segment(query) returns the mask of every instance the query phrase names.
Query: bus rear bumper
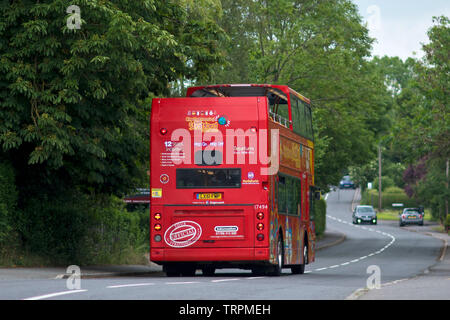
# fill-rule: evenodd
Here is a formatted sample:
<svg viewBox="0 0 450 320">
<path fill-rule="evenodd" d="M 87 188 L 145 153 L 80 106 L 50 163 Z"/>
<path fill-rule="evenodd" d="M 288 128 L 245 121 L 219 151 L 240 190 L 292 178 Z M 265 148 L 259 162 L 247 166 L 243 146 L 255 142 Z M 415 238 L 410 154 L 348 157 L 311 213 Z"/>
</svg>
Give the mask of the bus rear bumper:
<svg viewBox="0 0 450 320">
<path fill-rule="evenodd" d="M 154 248 L 150 250 L 150 260 L 157 263 L 172 262 L 178 261 L 187 262 L 203 262 L 252 261 L 269 261 L 270 257 L 270 252 L 269 248 Z"/>
</svg>

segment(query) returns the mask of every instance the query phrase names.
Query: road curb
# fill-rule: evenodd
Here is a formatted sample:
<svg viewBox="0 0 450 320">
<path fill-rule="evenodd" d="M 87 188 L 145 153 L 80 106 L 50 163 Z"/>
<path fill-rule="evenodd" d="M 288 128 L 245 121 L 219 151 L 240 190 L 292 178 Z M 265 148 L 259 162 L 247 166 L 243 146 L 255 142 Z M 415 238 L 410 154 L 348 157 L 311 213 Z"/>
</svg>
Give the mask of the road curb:
<svg viewBox="0 0 450 320">
<path fill-rule="evenodd" d="M 346 234 L 338 231 L 341 235 L 339 239 L 331 243 L 316 247 L 316 251 L 317 251 L 334 246 L 335 246 L 343 242 L 346 238 Z"/>
<path fill-rule="evenodd" d="M 423 232 L 417 230 L 405 228 L 401 229 L 405 231 L 419 233 L 428 236 L 430 236 L 443 242 L 443 246 L 441 247 L 441 251 L 439 256 L 436 260 L 440 262 L 443 261 L 445 257 L 448 245 L 448 241 L 445 239 L 439 237 L 430 232 L 427 231 Z M 433 267 L 435 265 L 433 265 L 429 267 Z"/>
</svg>

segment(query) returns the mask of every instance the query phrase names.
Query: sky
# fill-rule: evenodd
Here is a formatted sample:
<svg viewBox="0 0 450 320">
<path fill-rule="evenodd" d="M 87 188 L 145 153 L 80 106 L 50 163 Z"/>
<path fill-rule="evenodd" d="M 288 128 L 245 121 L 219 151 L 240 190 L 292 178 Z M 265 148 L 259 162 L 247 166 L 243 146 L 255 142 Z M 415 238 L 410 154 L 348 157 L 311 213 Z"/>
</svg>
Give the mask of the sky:
<svg viewBox="0 0 450 320">
<path fill-rule="evenodd" d="M 432 17 L 444 15 L 450 18 L 450 0 L 445 0 L 353 0 L 354 3 L 358 5 L 360 14 L 363 18 L 363 22 L 367 22 L 371 37 L 377 39 L 373 45 L 372 56 L 397 56 L 405 60 L 409 57 L 414 57 L 419 58 L 423 57 L 422 44 L 428 43 L 427 31 L 433 24 Z"/>
</svg>

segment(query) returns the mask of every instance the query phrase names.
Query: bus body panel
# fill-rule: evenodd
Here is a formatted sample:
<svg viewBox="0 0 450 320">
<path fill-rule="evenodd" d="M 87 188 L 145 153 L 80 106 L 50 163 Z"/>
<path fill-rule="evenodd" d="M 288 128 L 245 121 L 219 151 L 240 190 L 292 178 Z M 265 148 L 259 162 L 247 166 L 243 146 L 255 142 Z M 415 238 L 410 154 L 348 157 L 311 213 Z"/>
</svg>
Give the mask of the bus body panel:
<svg viewBox="0 0 450 320">
<path fill-rule="evenodd" d="M 152 194 L 151 213 L 161 213 L 161 219 L 157 220 L 151 215 L 151 227 L 158 223 L 162 226 L 159 232 L 151 228 L 151 260 L 156 262 L 163 261 L 212 261 L 268 259 L 268 237 L 255 244 L 256 230 L 256 213 L 265 210 L 257 208 L 268 207 L 268 192 L 262 187 L 268 184 L 267 177 L 260 174 L 261 165 L 257 163 L 243 165 L 237 162 L 241 153 L 249 160 L 248 150 L 231 149 L 235 163 L 212 166 L 199 166 L 188 161 L 176 163 L 172 151 L 177 144 L 191 145 L 191 162 L 195 161 L 195 152 L 207 150 L 217 136 L 222 137 L 224 144 L 221 150 L 224 163 L 228 155 L 226 145 L 237 141 L 242 136 L 248 135 L 247 129 L 255 127 L 257 131 L 263 129 L 267 130 L 267 100 L 262 97 L 244 97 L 242 98 L 178 98 L 154 99 L 152 104 L 151 133 L 152 156 L 151 161 L 151 188 Z M 204 170 L 218 168 L 239 169 L 241 176 L 239 188 L 201 188 L 179 187 L 177 179 L 178 170 Z M 220 194 L 220 199 L 199 199 L 199 194 Z M 173 139 L 172 133 L 181 129 L 191 135 Z M 196 125 L 202 132 L 202 139 L 196 139 L 194 129 Z M 222 116 L 227 119 L 226 125 L 217 125 L 217 119 Z M 226 130 L 245 129 L 230 136 Z M 158 233 L 162 239 L 158 242 L 153 238 Z M 168 131 L 165 135 L 161 135 L 162 128 Z M 242 198 L 243 192 L 251 196 Z M 199 140 L 210 144 L 199 144 Z M 266 220 L 269 214 L 265 212 Z"/>
</svg>

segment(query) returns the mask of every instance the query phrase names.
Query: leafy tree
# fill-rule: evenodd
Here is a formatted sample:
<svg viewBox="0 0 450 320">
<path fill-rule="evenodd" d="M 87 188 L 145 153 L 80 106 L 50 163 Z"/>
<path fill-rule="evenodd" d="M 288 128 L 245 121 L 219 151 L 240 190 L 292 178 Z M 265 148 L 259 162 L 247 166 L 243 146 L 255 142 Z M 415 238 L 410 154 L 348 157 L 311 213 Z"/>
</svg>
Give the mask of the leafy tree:
<svg viewBox="0 0 450 320">
<path fill-rule="evenodd" d="M 341 177 L 341 172 L 350 165 L 362 165 L 374 156 L 374 138 L 383 130 L 388 128 L 386 115 L 386 110 L 390 105 L 389 95 L 384 84 L 384 78 L 378 73 L 375 65 L 367 61 L 373 39 L 369 38 L 367 29 L 363 25 L 355 5 L 350 1 L 291 0 L 237 1 L 222 0 L 223 14 L 220 24 L 229 36 L 231 42 L 223 43 L 223 49 L 227 54 L 228 66 L 216 68 L 213 79 L 218 83 L 275 83 L 286 84 L 312 99 L 316 142 L 316 184 L 326 190 L 330 184 L 336 184 Z"/>
<path fill-rule="evenodd" d="M 430 43 L 423 46 L 425 56 L 422 61 L 418 61 L 412 66 L 413 74 L 409 83 L 398 96 L 397 101 L 395 124 L 392 129 L 393 144 L 392 149 L 396 156 L 410 164 L 404 175 L 405 186 L 406 192 L 432 208 L 433 215 L 443 221 L 448 212 L 448 178 L 446 174 L 446 168 L 450 154 L 449 139 L 450 135 L 449 88 L 449 64 L 448 53 L 450 49 L 450 36 L 449 19 L 443 16 L 432 19 L 435 24 L 428 32 Z"/>
<path fill-rule="evenodd" d="M 43 173 L 49 177 L 67 181 L 87 191 L 121 194 L 141 181 L 141 177 L 145 177 L 143 170 L 147 167 L 148 141 L 146 137 L 148 106 L 142 103 L 151 91 L 156 94 L 167 92 L 168 83 L 182 75 L 186 77 L 206 77 L 210 66 L 221 59 L 213 44 L 220 29 L 209 21 L 186 20 L 187 11 L 178 2 L 154 1 L 86 1 L 79 1 L 82 21 L 81 29 L 68 29 L 66 21 L 69 17 L 65 12 L 71 1 L 47 1 L 43 2 L 21 1 L 3 2 L 1 7 L 0 48 L 1 53 L 0 86 L 1 110 L 0 141 L 4 155 L 17 161 L 17 167 L 23 176 L 29 176 L 28 170 L 39 171 L 39 180 Z"/>
<path fill-rule="evenodd" d="M 66 23 L 77 17 L 67 13 L 67 8 L 74 3 L 68 0 L 33 1 L 29 0 L 0 1 L 0 160 L 13 164 L 19 194 L 18 205 L 20 211 L 15 213 L 16 228 L 26 241 L 34 236 L 47 241 L 47 247 L 59 241 L 64 234 L 80 227 L 80 221 L 87 221 L 87 211 L 63 220 L 68 223 L 57 225 L 59 219 L 47 218 L 56 225 L 33 225 L 34 208 L 41 208 L 45 214 L 58 210 L 55 217 L 75 212 L 91 203 L 97 203 L 107 209 L 111 204 L 111 195 L 121 196 L 147 180 L 148 160 L 148 120 L 151 96 L 169 94 L 169 84 L 180 77 L 188 79 L 207 79 L 211 66 L 222 62 L 222 55 L 217 44 L 224 33 L 214 20 L 215 9 L 199 11 L 195 1 L 172 0 L 168 1 L 156 0 L 131 1 L 125 0 L 80 0 L 76 2 L 80 9 L 81 24 L 79 30 Z M 45 231 L 53 228 L 57 233 Z"/>
</svg>

